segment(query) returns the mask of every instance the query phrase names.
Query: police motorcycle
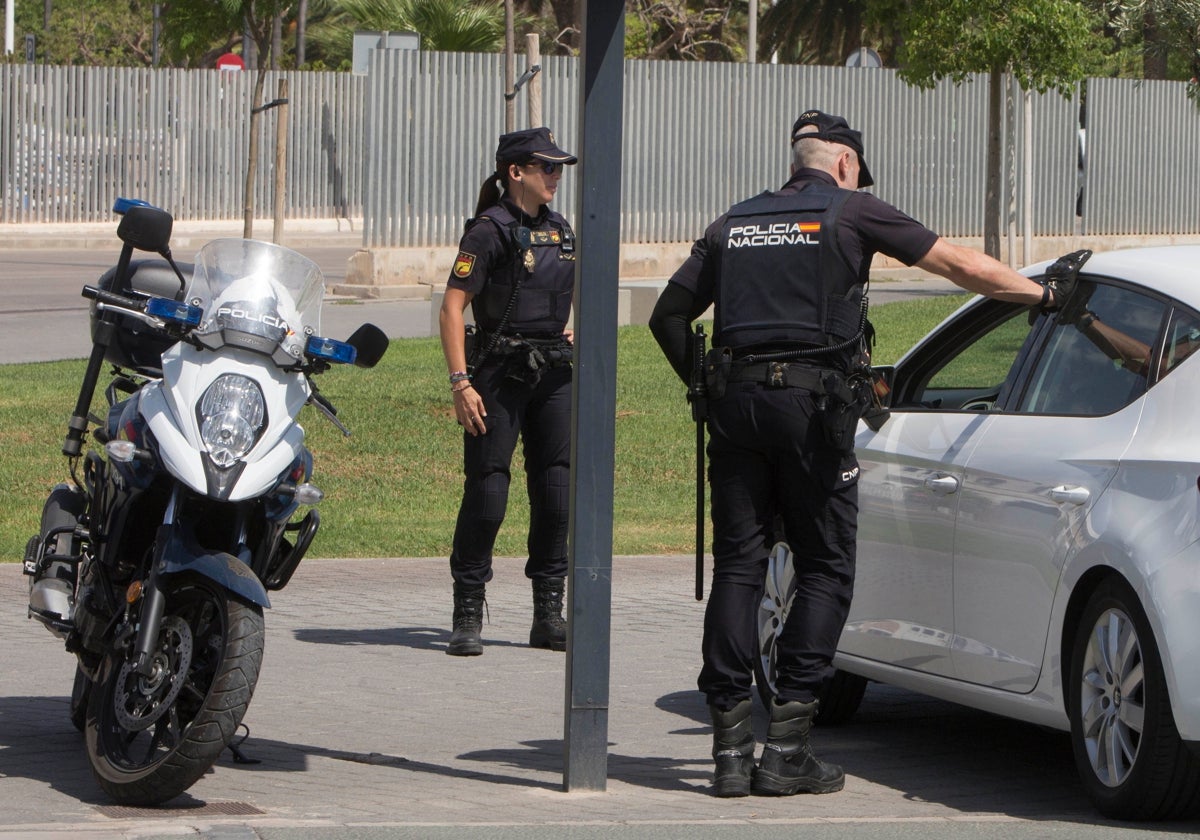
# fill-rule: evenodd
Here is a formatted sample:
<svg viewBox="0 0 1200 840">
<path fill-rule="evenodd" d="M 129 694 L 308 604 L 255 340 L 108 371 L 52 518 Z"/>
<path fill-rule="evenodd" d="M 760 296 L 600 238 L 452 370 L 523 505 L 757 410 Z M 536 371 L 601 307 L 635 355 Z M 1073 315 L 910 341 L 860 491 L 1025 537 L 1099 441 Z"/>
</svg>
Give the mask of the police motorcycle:
<svg viewBox="0 0 1200 840">
<path fill-rule="evenodd" d="M 311 378 L 338 363 L 372 368 L 386 351 L 388 340 L 377 327 L 365 323 L 345 343 L 319 336 L 324 283 L 318 265 L 289 249 L 253 240 L 217 239 L 201 247 L 192 266 L 175 264 L 168 246 L 173 220 L 169 213 L 136 200 L 118 199 L 120 259 L 83 297 L 90 298 L 93 346 L 62 449 L 71 479 L 52 488 L 43 508 L 40 532 L 28 541 L 23 565 L 31 583 L 28 613 L 61 639 L 78 660 L 69 713 L 73 724 L 84 733 L 87 754 L 100 788 L 120 804 L 147 806 L 168 801 L 188 789 L 231 747 L 250 702 L 261 666 L 268 592 L 286 587 L 318 531 L 321 491 L 310 482 L 313 464 L 297 416 L 309 404 L 349 435 Z M 105 417 L 88 413 L 105 363 L 112 364 Z M 135 249 L 156 253 L 164 259 L 132 260 Z"/>
</svg>

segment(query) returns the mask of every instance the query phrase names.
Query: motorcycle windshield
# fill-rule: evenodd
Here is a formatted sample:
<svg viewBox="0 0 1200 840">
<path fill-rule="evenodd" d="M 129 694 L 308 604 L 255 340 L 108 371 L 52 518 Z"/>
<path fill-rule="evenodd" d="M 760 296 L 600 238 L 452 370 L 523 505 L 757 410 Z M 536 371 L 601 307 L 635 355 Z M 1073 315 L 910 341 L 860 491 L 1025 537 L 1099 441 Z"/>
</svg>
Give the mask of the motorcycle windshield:
<svg viewBox="0 0 1200 840">
<path fill-rule="evenodd" d="M 302 361 L 307 337 L 320 334 L 320 309 L 324 294 L 324 281 L 319 267 L 309 259 L 290 249 L 269 243 L 244 239 L 219 239 L 205 244 L 195 256 L 193 274 L 185 292 L 185 301 L 203 309 L 200 327 L 192 333 L 205 347 L 237 346 L 272 356 L 276 363 L 285 367 Z"/>
</svg>

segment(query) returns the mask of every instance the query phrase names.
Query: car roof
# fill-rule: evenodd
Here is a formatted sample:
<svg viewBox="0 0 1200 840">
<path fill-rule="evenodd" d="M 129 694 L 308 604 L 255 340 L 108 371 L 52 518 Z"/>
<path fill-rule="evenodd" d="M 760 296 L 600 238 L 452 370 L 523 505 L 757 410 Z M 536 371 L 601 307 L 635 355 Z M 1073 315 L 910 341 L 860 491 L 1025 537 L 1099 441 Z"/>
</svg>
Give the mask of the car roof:
<svg viewBox="0 0 1200 840">
<path fill-rule="evenodd" d="M 1095 252 L 1084 265 L 1081 273 L 1106 276 L 1129 281 L 1141 285 L 1200 309 L 1200 245 L 1168 245 Z M 1021 272 L 1030 276 L 1041 275 L 1054 260 L 1048 260 L 1027 267 Z"/>
</svg>

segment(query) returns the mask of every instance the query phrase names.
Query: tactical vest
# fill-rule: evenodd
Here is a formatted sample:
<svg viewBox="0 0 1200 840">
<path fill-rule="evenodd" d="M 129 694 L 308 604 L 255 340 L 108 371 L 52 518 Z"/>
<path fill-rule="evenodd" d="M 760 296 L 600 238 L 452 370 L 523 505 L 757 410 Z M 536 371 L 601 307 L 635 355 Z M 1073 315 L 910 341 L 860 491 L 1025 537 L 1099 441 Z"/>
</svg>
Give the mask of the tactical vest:
<svg viewBox="0 0 1200 840">
<path fill-rule="evenodd" d="M 866 278 L 851 266 L 839 246 L 835 230 L 842 208 L 852 192 L 823 184 L 809 183 L 794 193 L 765 193 L 731 207 L 722 232 L 722 254 L 716 285 L 714 346 L 732 347 L 735 357 L 749 353 L 836 346 L 857 336 L 862 321 L 861 302 Z"/>
<path fill-rule="evenodd" d="M 527 256 L 517 239 L 518 221 L 504 205 L 496 205 L 485 210 L 469 224 L 474 224 L 486 219 L 497 227 L 506 255 L 492 271 L 482 290 L 472 299 L 472 311 L 476 323 L 483 331 L 530 336 L 562 332 L 570 315 L 575 276 L 575 235 L 564 217 L 551 211 L 541 229 L 530 229 L 530 245 Z M 519 290 L 513 298 L 514 284 L 519 282 Z M 532 273 L 526 266 L 531 258 L 533 263 Z"/>
</svg>

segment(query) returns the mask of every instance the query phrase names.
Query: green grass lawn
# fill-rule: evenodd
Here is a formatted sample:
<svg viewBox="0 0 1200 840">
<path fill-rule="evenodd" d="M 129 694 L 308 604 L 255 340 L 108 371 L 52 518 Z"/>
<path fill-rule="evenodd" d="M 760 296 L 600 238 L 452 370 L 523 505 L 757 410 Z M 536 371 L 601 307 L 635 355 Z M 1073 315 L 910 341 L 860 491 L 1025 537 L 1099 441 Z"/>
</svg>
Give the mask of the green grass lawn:
<svg viewBox="0 0 1200 840">
<path fill-rule="evenodd" d="M 322 525 L 309 554 L 322 557 L 447 556 L 461 491 L 461 429 L 455 424 L 437 338 L 395 340 L 376 369 L 336 368 L 317 381 L 353 433 L 348 439 L 310 408 L 302 416 L 315 460 L 314 483 L 326 492 L 321 506 Z M 694 550 L 695 434 L 684 392 L 646 327 L 624 327 L 618 331 L 618 353 L 614 520 L 615 554 L 686 553 Z M 43 499 L 52 485 L 68 479 L 67 463 L 60 450 L 85 363 L 77 361 L 0 366 L 0 486 L 6 487 L 6 503 L 0 511 L 0 542 L 5 560 L 20 560 L 28 537 L 36 532 Z M 875 356 L 879 364 L 893 361 L 966 298 L 956 295 L 876 306 L 871 310 L 878 337 Z M 508 515 L 495 549 L 500 556 L 523 556 L 528 513 L 518 446 Z M 92 410 L 103 415 L 102 393 Z"/>
</svg>

